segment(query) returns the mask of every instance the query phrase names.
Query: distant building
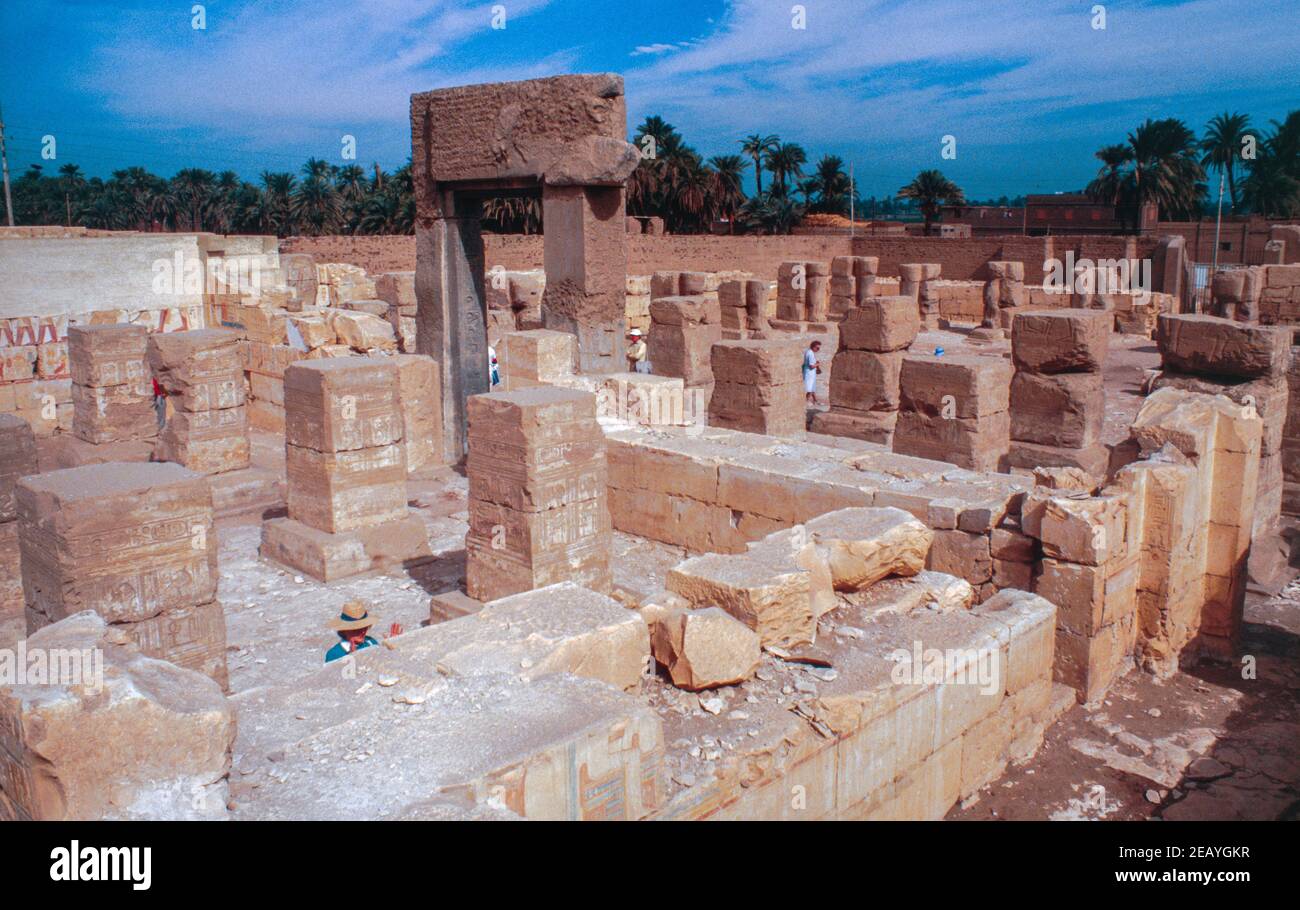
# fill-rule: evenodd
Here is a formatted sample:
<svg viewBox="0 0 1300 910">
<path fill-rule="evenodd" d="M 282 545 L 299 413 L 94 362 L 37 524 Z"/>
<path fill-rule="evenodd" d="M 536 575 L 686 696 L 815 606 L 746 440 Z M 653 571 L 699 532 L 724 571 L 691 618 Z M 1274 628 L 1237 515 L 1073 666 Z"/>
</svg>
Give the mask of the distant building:
<svg viewBox="0 0 1300 910">
<path fill-rule="evenodd" d="M 1118 206 L 1096 202 L 1084 194 L 1027 195 L 1025 207 L 977 206 L 943 206 L 942 217 L 945 223 L 970 225 L 973 236 L 1013 233 L 1033 235 L 1064 234 L 1150 234 L 1155 232 L 1158 224 L 1158 206 L 1150 202 L 1138 209 L 1131 206 Z"/>
</svg>

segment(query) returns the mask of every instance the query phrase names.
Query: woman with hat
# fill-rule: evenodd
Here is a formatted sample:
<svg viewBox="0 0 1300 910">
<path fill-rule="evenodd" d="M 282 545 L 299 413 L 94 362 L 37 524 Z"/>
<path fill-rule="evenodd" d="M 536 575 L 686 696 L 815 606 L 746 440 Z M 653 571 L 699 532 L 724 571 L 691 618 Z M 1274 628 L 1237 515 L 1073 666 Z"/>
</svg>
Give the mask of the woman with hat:
<svg viewBox="0 0 1300 910">
<path fill-rule="evenodd" d="M 328 623 L 329 627 L 337 632 L 341 640 L 328 650 L 325 657 L 327 663 L 347 656 L 361 649 L 379 644 L 377 640 L 366 634 L 378 619 L 369 612 L 369 604 L 361 600 L 351 600 L 344 605 L 339 616 Z M 390 636 L 401 634 L 401 625 L 394 623 L 390 630 Z"/>
</svg>

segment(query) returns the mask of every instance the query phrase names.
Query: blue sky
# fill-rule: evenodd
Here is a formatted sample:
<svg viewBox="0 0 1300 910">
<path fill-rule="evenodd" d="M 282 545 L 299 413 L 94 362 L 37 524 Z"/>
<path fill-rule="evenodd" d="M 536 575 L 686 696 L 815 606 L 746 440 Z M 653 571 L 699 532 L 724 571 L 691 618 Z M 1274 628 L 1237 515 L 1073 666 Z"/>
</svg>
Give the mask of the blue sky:
<svg viewBox="0 0 1300 910">
<path fill-rule="evenodd" d="M 1300 106 L 1300 5 L 1294 0 L 1117 0 L 1105 3 L 1105 29 L 1093 28 L 1092 0 L 804 0 L 806 28 L 794 29 L 790 0 L 503 0 L 505 29 L 492 29 L 494 2 L 443 0 L 211 0 L 205 4 L 206 30 L 192 29 L 192 0 L 0 0 L 0 95 L 13 173 L 39 161 L 49 172 L 70 161 L 97 176 L 135 163 L 168 176 L 186 165 L 235 170 L 249 180 L 265 170 L 296 170 L 312 155 L 341 163 L 342 135 L 357 137 L 357 163 L 393 169 L 409 157 L 409 94 L 442 86 L 588 71 L 614 71 L 625 75 L 630 130 L 648 114 L 665 116 L 704 156 L 738 152 L 738 139 L 751 132 L 774 133 L 805 146 L 812 160 L 831 152 L 853 163 L 862 195 L 890 195 L 920 169 L 937 166 L 975 198 L 1077 189 L 1096 173 L 1095 148 L 1116 141 L 1147 116 L 1181 116 L 1199 133 L 1209 117 L 1226 109 L 1248 112 L 1260 127 Z M 55 136 L 57 160 L 40 162 L 41 138 Z M 956 160 L 939 157 L 945 134 L 957 139 Z"/>
</svg>

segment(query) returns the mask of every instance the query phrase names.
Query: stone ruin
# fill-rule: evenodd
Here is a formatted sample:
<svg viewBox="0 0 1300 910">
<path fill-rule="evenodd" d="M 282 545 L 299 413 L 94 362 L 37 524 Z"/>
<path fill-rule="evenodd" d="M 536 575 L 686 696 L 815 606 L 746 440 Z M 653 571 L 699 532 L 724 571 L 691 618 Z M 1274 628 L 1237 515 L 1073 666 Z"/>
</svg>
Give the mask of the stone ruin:
<svg viewBox="0 0 1300 910">
<path fill-rule="evenodd" d="M 968 288 L 940 280 L 940 261 L 881 266 L 881 256 L 774 257 L 775 286 L 751 273 L 672 270 L 626 276 L 624 181 L 634 164 L 618 77 L 598 75 L 442 90 L 412 97 L 418 257 L 415 273 L 315 267 L 285 255 L 264 297 L 211 299 L 213 326 L 152 333 L 129 321 L 69 327 L 70 441 L 0 413 L 0 645 L 99 654 L 98 682 L 0 683 L 0 819 L 328 819 L 353 817 L 362 790 L 367 817 L 391 819 L 943 819 L 1037 757 L 1047 731 L 1075 704 L 1097 706 L 1139 672 L 1170 679 L 1198 661 L 1238 659 L 1247 593 L 1300 498 L 1298 385 L 1290 326 L 1300 319 L 1297 267 L 1283 262 L 1214 277 L 1214 314 L 1174 313 L 1175 290 L 1145 303 L 1107 287 L 1051 299 L 1004 250 Z M 492 270 L 477 229 L 482 199 L 507 193 L 541 194 L 548 228 L 544 270 Z M 407 628 L 336 663 L 321 665 L 326 622 L 354 597 Z M 830 410 L 805 405 L 798 358 L 810 338 L 823 337 Z M 622 329 L 646 329 L 653 375 L 622 372 Z M 497 349 L 503 384 L 487 389 L 487 341 Z M 150 382 L 166 391 L 161 431 Z M 925 651 L 956 655 L 931 673 Z"/>
</svg>

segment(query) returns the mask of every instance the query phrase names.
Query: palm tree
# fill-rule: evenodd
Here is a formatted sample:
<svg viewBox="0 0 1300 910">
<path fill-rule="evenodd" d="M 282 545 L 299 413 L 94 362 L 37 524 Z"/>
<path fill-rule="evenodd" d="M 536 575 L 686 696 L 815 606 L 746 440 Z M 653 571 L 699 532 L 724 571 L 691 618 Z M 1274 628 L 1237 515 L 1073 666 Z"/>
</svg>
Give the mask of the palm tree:
<svg viewBox="0 0 1300 910">
<path fill-rule="evenodd" d="M 924 218 L 924 232 L 928 237 L 932 232 L 932 225 L 939 215 L 941 204 L 960 205 L 965 203 L 964 193 L 958 186 L 937 170 L 926 170 L 919 173 L 911 182 L 900 189 L 896 195 L 901 198 L 913 200 L 919 207 Z"/>
<path fill-rule="evenodd" d="M 60 182 L 64 192 L 66 225 L 71 226 L 72 217 L 71 212 L 72 206 L 71 201 L 73 194 L 79 194 L 86 183 L 85 179 L 78 165 L 69 162 L 58 169 L 61 175 Z"/>
<path fill-rule="evenodd" d="M 766 157 L 780 146 L 779 138 L 775 135 L 763 136 L 759 134 L 752 134 L 740 142 L 742 149 L 742 154 L 747 155 L 752 159 L 756 177 L 756 194 L 761 195 L 763 191 L 762 187 L 761 176 Z"/>
<path fill-rule="evenodd" d="M 832 155 L 826 155 L 819 160 L 812 181 L 815 190 L 819 196 L 818 202 L 813 207 L 814 211 L 838 214 L 846 214 L 849 208 L 849 196 L 852 190 L 848 175 L 844 171 L 842 158 Z"/>
<path fill-rule="evenodd" d="M 727 219 L 729 223 L 729 232 L 734 233 L 734 229 L 736 214 L 746 197 L 743 188 L 743 172 L 749 166 L 740 155 L 722 155 L 713 157 L 709 161 L 714 177 L 712 192 L 719 216 Z"/>
<path fill-rule="evenodd" d="M 1132 160 L 1132 150 L 1128 145 L 1118 144 L 1105 146 L 1096 152 L 1095 156 L 1103 165 L 1097 176 L 1088 186 L 1086 192 L 1090 197 L 1117 206 L 1121 204 L 1125 183 L 1122 167 Z"/>
<path fill-rule="evenodd" d="M 798 177 L 802 176 L 802 167 L 807 161 L 806 153 L 802 147 L 795 143 L 781 143 L 767 155 L 767 168 L 773 175 L 774 185 L 778 185 L 784 190 L 788 176 Z"/>
<path fill-rule="evenodd" d="M 1292 111 L 1283 122 L 1270 121 L 1274 132 L 1260 143 L 1255 160 L 1247 162 L 1248 174 L 1242 186 L 1243 201 L 1254 211 L 1269 217 L 1300 217 L 1300 111 Z"/>
<path fill-rule="evenodd" d="M 178 209 L 187 215 L 189 230 L 200 231 L 204 230 L 205 219 L 213 203 L 215 176 L 211 171 L 198 168 L 188 168 L 180 170 L 172 179 L 171 184 L 177 198 Z"/>
<path fill-rule="evenodd" d="M 1200 143 L 1203 153 L 1200 162 L 1203 168 L 1216 168 L 1226 177 L 1229 192 L 1230 208 L 1235 210 L 1237 203 L 1237 194 L 1234 170 L 1234 163 L 1242 158 L 1243 148 L 1246 138 L 1255 135 L 1249 127 L 1249 115 L 1225 112 L 1212 118 L 1207 125 L 1205 134 Z"/>
<path fill-rule="evenodd" d="M 1143 205 L 1154 202 L 1159 208 L 1159 217 L 1170 220 L 1187 218 L 1198 212 L 1205 193 L 1204 171 L 1197 157 L 1201 147 L 1191 130 L 1181 121 L 1171 118 L 1155 121 L 1148 119 L 1127 136 L 1125 145 L 1104 147 L 1095 154 L 1105 165 L 1096 179 L 1089 184 L 1088 193 L 1095 199 L 1130 208 L 1138 222 Z"/>
</svg>

